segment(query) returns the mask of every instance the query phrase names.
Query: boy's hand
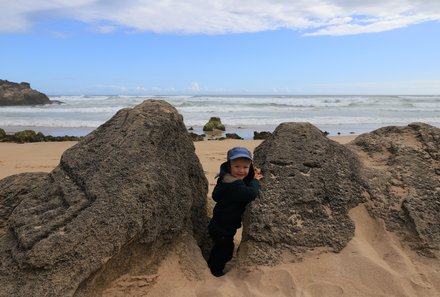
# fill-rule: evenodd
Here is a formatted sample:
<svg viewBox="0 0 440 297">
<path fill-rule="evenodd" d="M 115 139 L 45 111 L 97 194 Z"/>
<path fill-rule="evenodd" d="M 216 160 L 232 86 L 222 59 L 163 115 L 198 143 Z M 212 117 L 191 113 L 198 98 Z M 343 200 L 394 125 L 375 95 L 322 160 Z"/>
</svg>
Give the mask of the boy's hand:
<svg viewBox="0 0 440 297">
<path fill-rule="evenodd" d="M 260 169 L 255 167 L 254 170 L 255 176 L 253 177 L 257 180 L 259 180 L 263 178 L 263 174 L 262 176 L 261 171 Z"/>
</svg>

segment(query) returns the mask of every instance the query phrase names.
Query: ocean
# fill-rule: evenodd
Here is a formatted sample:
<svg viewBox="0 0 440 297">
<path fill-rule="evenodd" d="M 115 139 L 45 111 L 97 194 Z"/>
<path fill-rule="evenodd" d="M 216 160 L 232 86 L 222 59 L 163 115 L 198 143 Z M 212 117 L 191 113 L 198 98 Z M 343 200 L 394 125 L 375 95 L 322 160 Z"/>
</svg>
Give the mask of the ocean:
<svg viewBox="0 0 440 297">
<path fill-rule="evenodd" d="M 362 134 L 384 126 L 395 125 L 406 125 L 412 122 L 424 122 L 440 128 L 440 96 L 301 96 L 297 95 L 273 96 L 243 96 L 239 95 L 227 96 L 119 96 L 49 96 L 51 100 L 64 102 L 44 106 L 0 107 L 0 127 L 10 133 L 26 129 L 32 129 L 48 135 L 60 136 L 65 135 L 84 136 L 112 117 L 120 109 L 134 106 L 149 98 L 165 100 L 171 104 L 183 115 L 185 124 L 189 128 L 193 128 L 195 133 L 201 134 L 203 125 L 213 116 L 220 117 L 222 122 L 226 127 L 226 133 L 236 133 L 246 139 L 251 139 L 254 131 L 273 131 L 281 122 L 309 122 L 332 135 Z"/>
</svg>

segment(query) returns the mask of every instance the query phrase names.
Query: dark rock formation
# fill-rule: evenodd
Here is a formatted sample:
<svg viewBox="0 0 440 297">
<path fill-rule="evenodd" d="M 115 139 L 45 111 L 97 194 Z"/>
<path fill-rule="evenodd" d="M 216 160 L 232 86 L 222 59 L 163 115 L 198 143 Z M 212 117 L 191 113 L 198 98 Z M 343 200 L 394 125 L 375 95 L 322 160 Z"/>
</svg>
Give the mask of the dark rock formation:
<svg viewBox="0 0 440 297">
<path fill-rule="evenodd" d="M 211 117 L 209 121 L 204 125 L 203 130 L 204 131 L 209 131 L 218 130 L 225 131 L 225 127 L 222 123 L 220 118 L 218 117 Z"/>
<path fill-rule="evenodd" d="M 366 205 L 371 215 L 384 220 L 388 230 L 392 231 L 398 234 L 402 240 L 423 256 L 440 258 L 440 129 L 426 124 L 414 123 L 404 127 L 385 127 L 357 137 L 349 146 L 352 150 L 358 154 L 365 164 L 363 174 L 368 180 L 369 201 Z"/>
<path fill-rule="evenodd" d="M 189 132 L 190 135 L 192 140 L 195 141 L 203 141 L 205 137 L 205 134 L 200 135 L 196 133 L 192 132 Z"/>
<path fill-rule="evenodd" d="M 239 257 L 240 262 L 245 265 L 259 264 L 272 265 L 277 263 L 283 251 L 288 251 L 299 257 L 304 252 L 318 247 L 334 251 L 340 251 L 354 235 L 354 225 L 348 215 L 348 210 L 363 200 L 363 183 L 359 173 L 360 163 L 354 154 L 343 146 L 325 137 L 320 130 L 308 123 L 284 123 L 277 127 L 272 136 L 255 149 L 255 164 L 260 167 L 264 176 L 260 197 L 251 203 L 244 217 L 243 237 Z"/>
<path fill-rule="evenodd" d="M 35 142 L 43 142 L 50 141 L 54 142 L 69 141 L 79 141 L 84 137 L 68 136 L 69 135 L 61 136 L 53 136 L 49 135 L 47 136 L 40 132 L 36 133 L 35 131 L 31 130 L 25 130 L 17 132 L 12 135 L 10 134 L 6 134 L 3 129 L 0 129 L 0 142 L 14 142 L 18 143 Z"/>
<path fill-rule="evenodd" d="M 19 83 L 10 82 L 6 80 L 0 80 L 0 106 L 28 105 L 35 105 L 50 104 L 51 102 L 49 98 L 44 94 L 30 88 L 30 84 L 25 82 Z"/>
<path fill-rule="evenodd" d="M 228 139 L 233 139 L 242 140 L 243 138 L 238 135 L 239 134 L 233 133 L 227 133 L 225 135 L 227 140 Z"/>
<path fill-rule="evenodd" d="M 148 100 L 132 109 L 122 109 L 111 119 L 63 154 L 59 165 L 49 174 L 18 175 L 2 180 L 0 184 L 1 235 L 0 240 L 0 296 L 100 296 L 96 288 L 97 283 L 111 282 L 129 269 L 130 263 L 141 261 L 144 270 L 153 269 L 151 265 L 167 250 L 167 246 L 179 235 L 185 233 L 190 234 L 201 244 L 204 239 L 207 221 L 206 208 L 207 181 L 191 140 L 180 116 L 172 106 L 162 101 Z M 140 254 L 144 255 L 143 259 L 135 258 Z"/>
<path fill-rule="evenodd" d="M 270 137 L 272 134 L 271 132 L 265 131 L 260 132 L 254 131 L 254 134 L 253 139 L 256 140 L 264 140 Z"/>
</svg>

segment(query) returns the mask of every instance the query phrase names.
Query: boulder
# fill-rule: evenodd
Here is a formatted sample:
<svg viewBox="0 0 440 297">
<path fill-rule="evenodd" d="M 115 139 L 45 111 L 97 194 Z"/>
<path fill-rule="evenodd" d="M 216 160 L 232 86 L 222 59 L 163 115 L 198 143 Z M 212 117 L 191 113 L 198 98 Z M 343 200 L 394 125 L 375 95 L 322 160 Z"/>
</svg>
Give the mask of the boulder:
<svg viewBox="0 0 440 297">
<path fill-rule="evenodd" d="M 369 201 L 366 205 L 371 215 L 376 218 L 384 221 L 387 229 L 399 235 L 403 242 L 424 256 L 439 258 L 440 254 L 440 129 L 423 123 L 414 123 L 400 127 L 395 126 L 385 127 L 359 136 L 349 144 L 349 148 L 360 156 L 364 164 L 362 173 L 368 181 Z"/>
<path fill-rule="evenodd" d="M 0 181 L 1 233 L 0 238 L 0 296 L 100 296 L 106 283 L 110 283 L 129 270 L 133 264 L 143 273 L 154 273 L 155 264 L 179 236 L 186 233 L 200 245 L 205 239 L 207 221 L 206 202 L 208 184 L 201 165 L 196 155 L 194 146 L 182 120 L 175 108 L 163 101 L 148 100 L 133 108 L 119 110 L 116 115 L 63 154 L 58 166 L 48 174 L 17 175 Z"/>
<path fill-rule="evenodd" d="M 264 177 L 261 181 L 261 189 L 260 196 L 250 204 L 244 216 L 242 241 L 239 251 L 239 264 L 244 265 L 274 265 L 280 262 L 283 251 L 288 251 L 296 259 L 302 257 L 303 253 L 317 248 L 337 252 L 344 248 L 354 234 L 354 225 L 348 214 L 348 210 L 364 200 L 364 183 L 359 173 L 360 163 L 355 154 L 343 146 L 325 137 L 319 129 L 308 123 L 283 123 L 277 127 L 272 136 L 259 145 L 255 150 L 254 160 L 256 166 L 261 168 Z"/>
<path fill-rule="evenodd" d="M 44 94 L 32 89 L 30 86 L 30 84 L 25 82 L 19 83 L 10 82 L 6 80 L 0 80 L 0 106 L 28 105 L 37 105 L 48 104 L 52 103 L 48 97 Z"/>
<path fill-rule="evenodd" d="M 225 127 L 222 123 L 220 118 L 218 117 L 211 117 L 209 121 L 204 125 L 203 130 L 204 131 L 211 131 L 218 130 L 225 131 Z"/>
</svg>

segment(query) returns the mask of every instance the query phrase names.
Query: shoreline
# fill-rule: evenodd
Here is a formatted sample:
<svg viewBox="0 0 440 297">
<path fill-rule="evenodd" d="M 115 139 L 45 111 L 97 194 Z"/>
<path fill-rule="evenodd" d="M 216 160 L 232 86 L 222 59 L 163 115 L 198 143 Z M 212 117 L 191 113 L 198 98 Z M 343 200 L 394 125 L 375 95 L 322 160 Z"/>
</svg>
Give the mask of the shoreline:
<svg viewBox="0 0 440 297">
<path fill-rule="evenodd" d="M 0 129 L 4 129 L 7 134 L 13 134 L 20 131 L 27 130 L 32 130 L 37 133 L 40 132 L 47 136 L 51 135 L 55 137 L 60 136 L 73 136 L 78 137 L 85 136 L 97 129 L 99 127 L 54 127 L 32 126 L 4 126 Z M 220 134 L 216 135 L 216 137 L 225 137 L 226 133 L 236 134 L 246 140 L 253 140 L 254 132 L 268 132 L 272 133 L 278 125 L 260 125 L 234 126 L 226 125 L 226 131 L 219 131 Z M 323 132 L 327 132 L 329 136 L 352 136 L 370 132 L 383 126 L 362 125 L 358 127 L 324 127 L 324 128 L 314 125 Z M 188 132 L 192 132 L 200 135 L 205 134 L 208 136 L 209 132 L 203 131 L 203 126 L 186 126 Z"/>
</svg>

